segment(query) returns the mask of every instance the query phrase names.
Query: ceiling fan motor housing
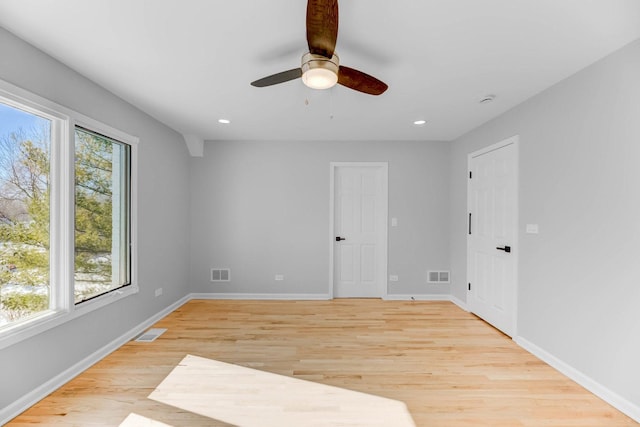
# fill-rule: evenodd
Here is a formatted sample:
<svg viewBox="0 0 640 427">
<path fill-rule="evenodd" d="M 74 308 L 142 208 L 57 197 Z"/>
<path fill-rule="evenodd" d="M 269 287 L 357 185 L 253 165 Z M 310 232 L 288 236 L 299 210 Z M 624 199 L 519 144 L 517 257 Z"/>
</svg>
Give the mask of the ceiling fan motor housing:
<svg viewBox="0 0 640 427">
<path fill-rule="evenodd" d="M 307 53 L 302 56 L 302 80 L 306 86 L 316 89 L 326 89 L 335 85 L 338 81 L 339 57 L 334 53 L 332 57 L 328 58 L 324 56 L 310 53 Z"/>
</svg>

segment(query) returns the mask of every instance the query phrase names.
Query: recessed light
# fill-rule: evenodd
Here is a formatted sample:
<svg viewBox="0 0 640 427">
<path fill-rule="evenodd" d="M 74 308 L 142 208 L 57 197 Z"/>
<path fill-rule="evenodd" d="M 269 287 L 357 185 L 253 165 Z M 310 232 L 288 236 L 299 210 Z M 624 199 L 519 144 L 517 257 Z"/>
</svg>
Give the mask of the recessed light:
<svg viewBox="0 0 640 427">
<path fill-rule="evenodd" d="M 413 122 L 414 125 L 419 126 L 426 124 L 426 120 L 417 120 Z"/>
<path fill-rule="evenodd" d="M 230 124 L 231 122 L 230 120 L 226 119 L 219 119 L 218 122 L 222 124 Z"/>
</svg>

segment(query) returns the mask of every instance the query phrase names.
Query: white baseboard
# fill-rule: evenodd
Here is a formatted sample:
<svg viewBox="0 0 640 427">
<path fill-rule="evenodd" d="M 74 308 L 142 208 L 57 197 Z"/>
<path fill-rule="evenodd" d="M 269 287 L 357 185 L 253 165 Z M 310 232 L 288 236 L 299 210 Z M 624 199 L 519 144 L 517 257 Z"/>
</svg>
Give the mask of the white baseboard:
<svg viewBox="0 0 640 427">
<path fill-rule="evenodd" d="M 4 408 L 0 409 L 0 425 L 4 425 L 11 420 L 86 370 L 126 343 L 165 316 L 174 311 L 189 300 L 189 296 L 186 296 L 128 331 L 69 368 Z"/>
<path fill-rule="evenodd" d="M 456 297 L 452 295 L 450 295 L 450 301 L 455 304 L 462 309 L 467 312 L 470 312 L 470 310 L 465 302 Z"/>
<path fill-rule="evenodd" d="M 188 299 L 209 299 L 232 300 L 328 300 L 332 298 L 327 294 L 289 294 L 281 293 L 265 294 L 243 293 L 193 293 L 188 295 Z"/>
<path fill-rule="evenodd" d="M 594 380 L 541 348 L 522 337 L 516 336 L 513 340 L 520 346 L 583 387 L 615 408 L 640 423 L 640 407 L 632 403 Z"/>
</svg>

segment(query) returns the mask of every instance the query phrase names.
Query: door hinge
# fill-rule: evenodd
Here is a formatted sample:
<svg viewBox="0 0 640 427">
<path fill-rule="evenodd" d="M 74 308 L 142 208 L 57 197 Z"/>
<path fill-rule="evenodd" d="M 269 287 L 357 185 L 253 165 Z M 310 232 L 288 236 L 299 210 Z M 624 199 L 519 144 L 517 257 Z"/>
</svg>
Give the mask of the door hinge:
<svg viewBox="0 0 640 427">
<path fill-rule="evenodd" d="M 471 288 L 471 283 L 468 283 L 468 289 L 470 292 Z"/>
</svg>

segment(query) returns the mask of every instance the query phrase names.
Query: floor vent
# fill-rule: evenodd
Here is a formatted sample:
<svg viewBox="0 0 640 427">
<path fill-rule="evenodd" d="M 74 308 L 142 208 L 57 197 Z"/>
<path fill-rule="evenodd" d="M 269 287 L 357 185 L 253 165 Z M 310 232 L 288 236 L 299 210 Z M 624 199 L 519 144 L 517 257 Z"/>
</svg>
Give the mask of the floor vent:
<svg viewBox="0 0 640 427">
<path fill-rule="evenodd" d="M 154 341 L 168 329 L 164 328 L 153 328 L 144 332 L 135 339 L 136 342 L 152 342 Z"/>
<path fill-rule="evenodd" d="M 229 282 L 230 280 L 230 269 L 226 268 L 212 268 L 211 271 L 211 281 L 214 282 Z"/>
<path fill-rule="evenodd" d="M 450 272 L 448 271 L 428 271 L 427 276 L 427 282 L 430 283 L 450 283 Z"/>
</svg>

